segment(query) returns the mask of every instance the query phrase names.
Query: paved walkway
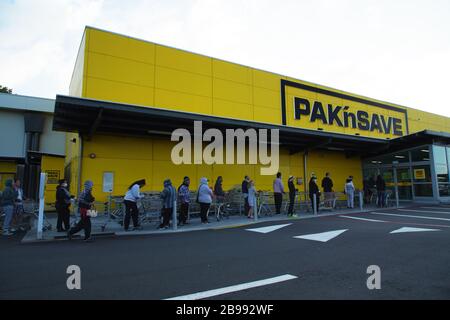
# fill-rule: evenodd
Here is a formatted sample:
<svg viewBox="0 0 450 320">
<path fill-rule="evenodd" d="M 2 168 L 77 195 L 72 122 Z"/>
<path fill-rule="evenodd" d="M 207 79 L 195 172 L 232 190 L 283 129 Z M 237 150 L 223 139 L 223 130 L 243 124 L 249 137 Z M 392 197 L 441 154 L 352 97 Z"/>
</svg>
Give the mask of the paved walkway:
<svg viewBox="0 0 450 320">
<path fill-rule="evenodd" d="M 171 227 L 168 229 L 158 229 L 159 225 L 156 221 L 150 224 L 146 224 L 142 225 L 142 230 L 130 231 L 124 231 L 122 226 L 115 220 L 109 220 L 108 215 L 101 215 L 91 219 L 92 225 L 92 237 L 119 236 L 134 236 L 155 234 L 174 233 L 194 231 L 209 230 L 229 228 L 244 226 L 258 223 L 276 221 L 287 221 L 321 217 L 331 215 L 336 215 L 360 212 L 373 211 L 373 207 L 362 210 L 358 209 L 339 209 L 331 211 L 323 211 L 316 215 L 309 213 L 301 213 L 296 217 L 287 217 L 285 214 L 259 217 L 258 220 L 250 219 L 242 215 L 231 216 L 220 221 L 216 221 L 215 217 L 210 214 L 209 219 L 210 223 L 206 224 L 202 224 L 199 218 L 192 218 L 189 224 L 179 227 L 175 230 Z M 55 213 L 46 213 L 47 220 L 52 226 L 52 230 L 43 231 L 43 240 L 37 240 L 37 223 L 35 222 L 31 230 L 27 232 L 21 242 L 24 243 L 67 240 L 66 232 L 56 232 L 56 223 L 57 219 Z M 82 238 L 83 232 L 78 233 L 80 234 L 74 236 L 73 239 Z M 71 223 L 75 223 L 75 218 L 71 215 Z M 132 222 L 129 228 L 132 229 Z"/>
</svg>

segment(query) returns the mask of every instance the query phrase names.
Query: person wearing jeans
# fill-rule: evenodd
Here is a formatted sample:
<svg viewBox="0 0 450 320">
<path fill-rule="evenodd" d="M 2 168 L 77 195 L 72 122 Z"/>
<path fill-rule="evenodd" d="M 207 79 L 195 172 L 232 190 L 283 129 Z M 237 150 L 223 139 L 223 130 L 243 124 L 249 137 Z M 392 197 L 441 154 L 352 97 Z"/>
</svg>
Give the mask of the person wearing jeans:
<svg viewBox="0 0 450 320">
<path fill-rule="evenodd" d="M 345 191 L 347 198 L 347 207 L 353 209 L 354 207 L 354 196 L 355 188 L 353 182 L 354 181 L 350 178 L 349 177 L 346 181 L 345 187 Z"/>
<path fill-rule="evenodd" d="M 13 235 L 10 231 L 10 227 L 13 216 L 14 210 L 14 203 L 17 197 L 17 192 L 13 188 L 13 181 L 10 179 L 6 180 L 4 189 L 1 196 L 1 203 L 5 216 L 3 227 L 3 235 L 8 236 Z"/>
<path fill-rule="evenodd" d="M 281 214 L 282 198 L 284 191 L 284 189 L 281 178 L 281 172 L 278 172 L 276 176 L 277 178 L 274 180 L 273 185 L 274 197 L 276 210 L 276 214 Z"/>
<path fill-rule="evenodd" d="M 138 219 L 139 212 L 137 206 L 137 201 L 144 197 L 140 193 L 140 189 L 146 184 L 145 179 L 141 179 L 131 184 L 124 198 L 124 202 L 126 210 L 124 220 L 124 227 L 125 231 L 128 231 L 131 217 L 133 221 L 133 230 L 136 230 L 140 228 L 139 224 Z"/>
</svg>

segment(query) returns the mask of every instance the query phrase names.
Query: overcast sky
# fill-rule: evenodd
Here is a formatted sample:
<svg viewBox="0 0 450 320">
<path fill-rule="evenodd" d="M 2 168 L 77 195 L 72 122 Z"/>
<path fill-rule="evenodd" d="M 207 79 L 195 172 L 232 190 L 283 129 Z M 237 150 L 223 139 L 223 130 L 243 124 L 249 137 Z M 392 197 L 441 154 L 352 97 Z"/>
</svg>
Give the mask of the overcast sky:
<svg viewBox="0 0 450 320">
<path fill-rule="evenodd" d="M 0 0 L 0 85 L 11 87 L 14 93 L 54 98 L 56 94 L 67 94 L 71 75 L 84 27 L 88 25 L 270 71 L 378 99 L 443 115 L 450 116 L 450 0 L 328 0 L 296 0 L 158 0 Z"/>
</svg>

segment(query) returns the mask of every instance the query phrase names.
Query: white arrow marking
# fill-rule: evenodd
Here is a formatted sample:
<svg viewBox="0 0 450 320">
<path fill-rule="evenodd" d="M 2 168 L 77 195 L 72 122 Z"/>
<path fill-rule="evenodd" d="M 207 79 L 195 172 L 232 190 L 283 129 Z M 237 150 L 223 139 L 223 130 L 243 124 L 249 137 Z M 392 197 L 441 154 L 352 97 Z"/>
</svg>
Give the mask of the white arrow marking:
<svg viewBox="0 0 450 320">
<path fill-rule="evenodd" d="M 279 229 L 288 226 L 292 224 L 290 222 L 289 224 L 285 224 L 269 226 L 265 227 L 249 229 L 245 229 L 248 231 L 256 232 L 265 234 Z"/>
<path fill-rule="evenodd" d="M 296 236 L 293 238 L 302 239 L 311 240 L 315 241 L 326 242 L 338 236 L 344 232 L 348 230 L 349 229 L 344 229 L 342 230 L 338 230 L 320 233 L 304 235 L 300 236 Z"/>
<path fill-rule="evenodd" d="M 402 227 L 402 228 L 395 230 L 389 233 L 393 234 L 398 233 L 415 232 L 419 232 L 436 231 L 442 231 L 438 229 L 430 229 L 422 228 L 406 227 Z"/>
</svg>

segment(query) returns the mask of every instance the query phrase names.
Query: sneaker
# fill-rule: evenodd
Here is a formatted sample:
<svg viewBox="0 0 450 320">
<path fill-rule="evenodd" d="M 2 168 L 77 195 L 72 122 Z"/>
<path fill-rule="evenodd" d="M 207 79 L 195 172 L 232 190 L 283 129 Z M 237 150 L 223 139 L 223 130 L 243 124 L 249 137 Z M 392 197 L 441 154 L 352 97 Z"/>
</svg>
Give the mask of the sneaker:
<svg viewBox="0 0 450 320">
<path fill-rule="evenodd" d="M 2 235 L 3 233 L 3 236 L 10 236 L 14 234 L 8 231 L 3 231 Z"/>
<path fill-rule="evenodd" d="M 88 237 L 90 238 L 84 239 L 84 242 L 89 243 L 93 242 L 93 241 L 92 237 Z"/>
<path fill-rule="evenodd" d="M 292 217 L 297 218 L 299 216 L 297 214 L 293 214 Z"/>
<path fill-rule="evenodd" d="M 169 226 L 165 226 L 164 229 L 169 229 Z"/>
<path fill-rule="evenodd" d="M 10 231 L 12 233 L 16 232 L 18 230 L 14 228 L 11 228 Z"/>
<path fill-rule="evenodd" d="M 134 227 L 133 230 L 134 231 L 138 230 L 142 230 L 143 228 L 140 226 L 136 226 L 138 227 Z"/>
</svg>

